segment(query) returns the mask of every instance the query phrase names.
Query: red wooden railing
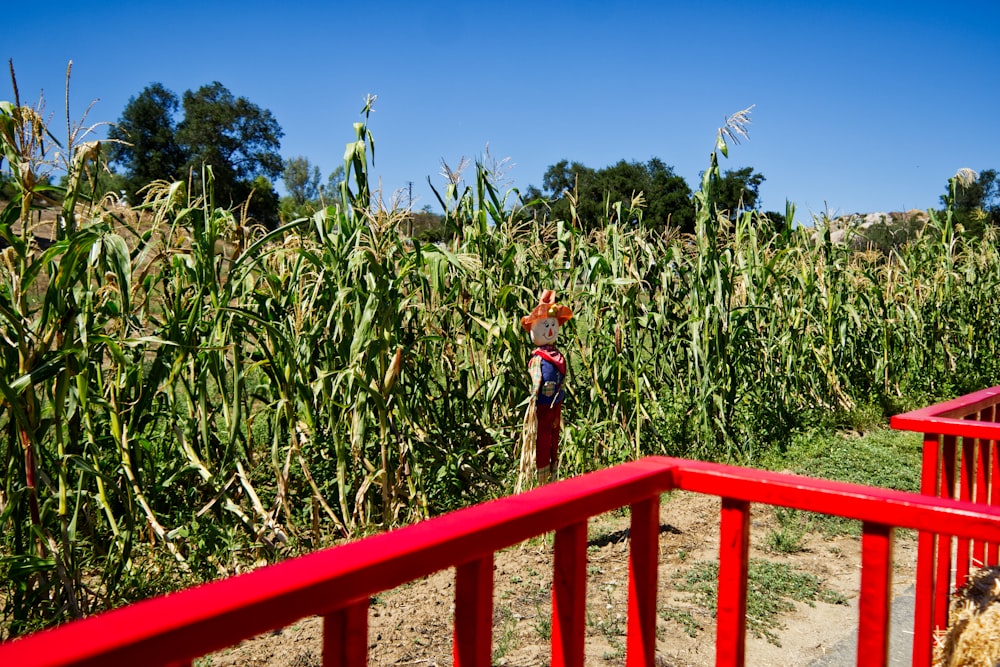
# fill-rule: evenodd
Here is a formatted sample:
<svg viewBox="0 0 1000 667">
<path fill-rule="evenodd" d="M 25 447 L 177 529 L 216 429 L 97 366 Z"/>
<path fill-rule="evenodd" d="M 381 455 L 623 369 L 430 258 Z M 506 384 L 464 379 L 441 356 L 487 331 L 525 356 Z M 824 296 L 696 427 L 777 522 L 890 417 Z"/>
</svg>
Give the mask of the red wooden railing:
<svg viewBox="0 0 1000 667">
<path fill-rule="evenodd" d="M 997 451 L 1000 438 L 1000 387 L 993 387 L 949 401 L 892 417 L 892 428 L 924 433 L 921 493 L 942 498 L 955 498 L 991 507 L 1000 506 L 1000 456 Z M 984 536 L 954 537 L 950 535 L 921 532 L 918 538 L 918 555 L 915 606 L 914 665 L 919 664 L 916 657 L 929 653 L 933 632 L 947 627 L 949 595 L 965 583 L 971 568 L 998 564 L 998 543 Z"/>
<path fill-rule="evenodd" d="M 853 518 L 863 522 L 857 665 L 887 665 L 893 531 L 896 526 L 1000 544 L 1000 510 L 967 502 L 688 460 L 653 457 L 556 483 L 533 491 L 447 514 L 409 527 L 308 555 L 246 574 L 136 604 L 0 645 L 0 666 L 190 665 L 193 659 L 312 615 L 324 618 L 323 665 L 366 665 L 368 640 L 368 600 L 374 594 L 449 567 L 455 567 L 454 664 L 460 667 L 488 667 L 491 659 L 494 552 L 532 537 L 555 531 L 552 600 L 551 664 L 555 667 L 582 666 L 584 660 L 587 518 L 621 507 L 631 506 L 626 665 L 652 667 L 655 663 L 657 564 L 661 493 L 673 489 L 716 495 L 722 498 L 716 653 L 717 666 L 744 665 L 747 575 L 751 503 L 764 503 Z M 929 664 L 929 653 L 914 663 Z"/>
</svg>

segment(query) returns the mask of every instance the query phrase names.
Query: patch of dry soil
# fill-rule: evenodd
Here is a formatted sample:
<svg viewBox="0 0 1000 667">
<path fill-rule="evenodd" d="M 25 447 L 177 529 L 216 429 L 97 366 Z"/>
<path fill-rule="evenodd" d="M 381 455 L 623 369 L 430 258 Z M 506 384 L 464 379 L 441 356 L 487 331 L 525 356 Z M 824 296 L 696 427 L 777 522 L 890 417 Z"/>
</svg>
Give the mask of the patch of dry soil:
<svg viewBox="0 0 1000 667">
<path fill-rule="evenodd" d="M 787 555 L 767 550 L 768 537 L 780 527 L 771 507 L 754 505 L 752 509 L 751 557 L 789 563 L 795 570 L 816 575 L 826 587 L 842 595 L 846 603 L 795 603 L 795 610 L 781 617 L 782 628 L 776 632 L 781 647 L 747 633 L 747 665 L 806 666 L 856 629 L 860 569 L 860 539 L 808 533 L 802 539 L 802 550 Z M 714 664 L 715 633 L 713 616 L 680 588 L 680 577 L 698 562 L 718 560 L 719 499 L 696 494 L 673 493 L 661 505 L 660 562 L 659 570 L 657 664 L 666 667 L 706 667 Z M 533 540 L 495 554 L 493 664 L 523 667 L 549 665 L 552 564 L 551 537 Z M 369 665 L 404 665 L 443 666 L 452 664 L 453 570 L 447 570 L 378 596 L 371 604 L 369 616 Z M 628 512 L 615 512 L 592 519 L 589 527 L 586 658 L 587 665 L 624 665 L 627 597 Z M 199 660 L 198 665 L 217 667 L 309 667 L 320 666 L 322 622 L 314 617 Z M 912 584 L 916 552 L 913 537 L 896 536 L 894 590 L 900 593 Z"/>
</svg>

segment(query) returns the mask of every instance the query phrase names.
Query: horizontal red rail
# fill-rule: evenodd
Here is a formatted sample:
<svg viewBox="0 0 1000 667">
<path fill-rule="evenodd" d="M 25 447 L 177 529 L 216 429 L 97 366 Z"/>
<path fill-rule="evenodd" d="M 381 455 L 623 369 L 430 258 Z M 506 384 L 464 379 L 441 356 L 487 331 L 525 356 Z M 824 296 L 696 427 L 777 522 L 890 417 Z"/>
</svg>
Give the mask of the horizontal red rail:
<svg viewBox="0 0 1000 667">
<path fill-rule="evenodd" d="M 0 645 L 0 665 L 39 667 L 98 665 L 187 665 L 195 658 L 310 616 L 324 616 L 324 665 L 364 665 L 366 660 L 368 598 L 375 594 L 448 567 L 456 567 L 455 665 L 490 665 L 493 554 L 498 550 L 544 533 L 556 531 L 553 597 L 552 665 L 583 665 L 587 518 L 624 506 L 632 507 L 627 664 L 653 667 L 655 660 L 656 561 L 660 493 L 675 488 L 722 497 L 717 664 L 740 666 L 744 661 L 746 574 L 750 503 L 765 503 L 848 517 L 864 522 L 859 631 L 859 665 L 886 665 L 892 529 L 898 527 L 1000 542 L 1000 510 L 953 500 L 702 462 L 652 457 L 438 517 L 412 526 L 274 565 L 251 573 L 139 603 Z"/>
<path fill-rule="evenodd" d="M 236 644 L 244 639 L 285 626 L 305 617 L 327 615 L 381 592 L 446 568 L 475 561 L 506 547 L 605 512 L 656 496 L 671 487 L 672 468 L 658 461 L 642 460 L 452 513 L 405 528 L 294 559 L 239 576 L 146 601 L 0 645 L 0 664 L 30 667 L 183 664 L 196 657 Z"/>
<path fill-rule="evenodd" d="M 1000 438 L 1000 424 L 989 421 L 971 420 L 967 418 L 980 415 L 983 410 L 1000 403 L 1000 385 L 947 401 L 891 417 L 890 423 L 893 429 L 944 435 L 952 435 L 982 438 L 995 440 Z"/>
</svg>

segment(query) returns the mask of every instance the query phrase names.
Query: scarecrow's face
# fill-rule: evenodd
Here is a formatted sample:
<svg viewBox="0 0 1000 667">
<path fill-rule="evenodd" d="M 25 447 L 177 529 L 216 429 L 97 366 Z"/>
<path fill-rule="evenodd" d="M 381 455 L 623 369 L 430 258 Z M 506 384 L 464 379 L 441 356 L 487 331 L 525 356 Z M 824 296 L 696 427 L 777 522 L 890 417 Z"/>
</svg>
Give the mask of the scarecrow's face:
<svg viewBox="0 0 1000 667">
<path fill-rule="evenodd" d="M 549 317 L 537 320 L 531 325 L 530 334 L 532 343 L 536 346 L 541 346 L 554 344 L 558 334 L 559 328 L 558 320 L 553 317 Z"/>
</svg>

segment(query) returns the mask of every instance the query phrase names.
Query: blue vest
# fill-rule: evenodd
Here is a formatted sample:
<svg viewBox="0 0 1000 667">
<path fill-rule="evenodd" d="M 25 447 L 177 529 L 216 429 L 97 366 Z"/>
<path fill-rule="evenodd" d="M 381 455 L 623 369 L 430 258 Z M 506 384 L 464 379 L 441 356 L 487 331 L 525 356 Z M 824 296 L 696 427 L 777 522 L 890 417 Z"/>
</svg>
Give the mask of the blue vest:
<svg viewBox="0 0 1000 667">
<path fill-rule="evenodd" d="M 559 371 L 556 365 L 543 357 L 538 356 L 541 363 L 542 381 L 537 398 L 538 405 L 553 406 L 562 403 L 565 397 L 565 392 L 562 385 L 564 377 Z"/>
</svg>

